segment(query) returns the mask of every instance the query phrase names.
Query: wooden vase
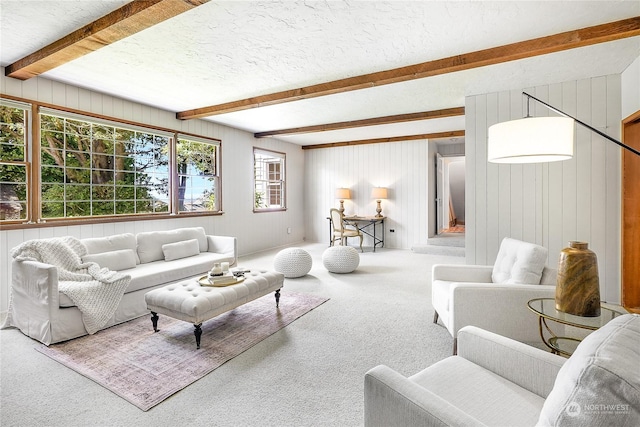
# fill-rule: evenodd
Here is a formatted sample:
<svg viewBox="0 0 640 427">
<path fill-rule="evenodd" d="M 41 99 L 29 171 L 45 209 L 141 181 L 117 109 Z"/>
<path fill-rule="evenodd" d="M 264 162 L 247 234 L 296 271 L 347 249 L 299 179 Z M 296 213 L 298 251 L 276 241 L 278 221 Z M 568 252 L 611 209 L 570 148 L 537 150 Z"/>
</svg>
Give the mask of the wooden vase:
<svg viewBox="0 0 640 427">
<path fill-rule="evenodd" d="M 555 301 L 556 309 L 563 312 L 579 316 L 590 317 L 600 316 L 600 302 L 599 279 L 596 254 L 588 248 L 588 243 L 571 241 L 568 248 L 564 248 L 561 252 L 559 261 Z"/>
</svg>

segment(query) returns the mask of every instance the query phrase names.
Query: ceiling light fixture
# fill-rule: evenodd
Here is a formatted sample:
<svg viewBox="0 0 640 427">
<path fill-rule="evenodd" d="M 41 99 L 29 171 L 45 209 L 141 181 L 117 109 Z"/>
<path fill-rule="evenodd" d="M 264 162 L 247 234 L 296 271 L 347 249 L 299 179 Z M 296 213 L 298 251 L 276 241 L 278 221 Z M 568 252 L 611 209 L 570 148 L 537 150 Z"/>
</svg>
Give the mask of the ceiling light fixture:
<svg viewBox="0 0 640 427">
<path fill-rule="evenodd" d="M 579 124 L 622 147 L 640 156 L 639 151 L 615 139 L 595 128 L 523 91 L 523 95 L 527 97 L 527 114 L 525 118 L 500 123 L 490 126 L 488 132 L 488 145 L 487 149 L 488 161 L 494 163 L 530 163 L 547 162 L 567 160 L 573 157 L 574 133 L 574 122 Z M 529 112 L 530 100 L 536 101 L 563 117 L 531 117 Z"/>
</svg>

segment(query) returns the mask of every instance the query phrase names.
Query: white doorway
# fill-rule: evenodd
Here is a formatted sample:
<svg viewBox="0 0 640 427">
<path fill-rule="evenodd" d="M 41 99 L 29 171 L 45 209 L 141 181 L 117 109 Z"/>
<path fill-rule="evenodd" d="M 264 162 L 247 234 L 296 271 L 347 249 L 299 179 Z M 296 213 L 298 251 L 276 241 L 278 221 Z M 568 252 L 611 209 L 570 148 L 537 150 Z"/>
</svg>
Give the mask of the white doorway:
<svg viewBox="0 0 640 427">
<path fill-rule="evenodd" d="M 442 156 L 439 152 L 436 156 L 436 234 L 438 235 L 449 232 L 464 233 L 465 213 L 465 157 L 457 155 L 451 156 Z"/>
</svg>

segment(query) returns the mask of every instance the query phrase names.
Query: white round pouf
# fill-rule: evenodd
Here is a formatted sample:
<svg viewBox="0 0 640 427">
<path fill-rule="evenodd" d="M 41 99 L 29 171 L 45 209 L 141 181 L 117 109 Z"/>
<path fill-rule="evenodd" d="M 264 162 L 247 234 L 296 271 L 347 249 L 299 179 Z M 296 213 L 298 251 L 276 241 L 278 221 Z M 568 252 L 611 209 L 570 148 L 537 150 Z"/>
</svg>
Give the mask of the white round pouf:
<svg viewBox="0 0 640 427">
<path fill-rule="evenodd" d="M 336 273 L 351 273 L 359 266 L 359 254 L 355 248 L 348 246 L 332 246 L 325 250 L 323 254 L 322 259 L 324 266 L 329 272 Z"/>
<path fill-rule="evenodd" d="M 300 248 L 288 248 L 282 250 L 275 256 L 274 263 L 274 268 L 276 271 L 284 274 L 286 278 L 295 278 L 305 276 L 312 269 L 312 257 L 308 252 Z"/>
</svg>

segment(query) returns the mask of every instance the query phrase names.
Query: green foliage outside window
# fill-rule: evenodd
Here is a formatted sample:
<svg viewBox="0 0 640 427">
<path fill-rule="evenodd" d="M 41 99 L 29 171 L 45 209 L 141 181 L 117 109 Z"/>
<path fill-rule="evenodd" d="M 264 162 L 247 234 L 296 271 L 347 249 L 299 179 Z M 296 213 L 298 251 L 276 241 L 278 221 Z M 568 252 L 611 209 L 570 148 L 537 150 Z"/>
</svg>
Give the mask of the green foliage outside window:
<svg viewBox="0 0 640 427">
<path fill-rule="evenodd" d="M 28 118 L 29 105 L 3 99 L 0 108 L 0 221 L 26 220 L 28 215 L 29 187 L 40 191 L 41 219 L 90 217 L 110 215 L 123 215 L 178 212 L 219 212 L 219 142 L 203 139 L 196 141 L 179 137 L 175 145 L 176 155 L 177 187 L 170 188 L 170 160 L 171 140 L 170 136 L 97 122 L 75 118 L 49 111 L 40 112 L 40 153 L 27 154 Z M 39 157 L 41 168 L 33 175 L 36 182 L 30 186 L 28 182 L 30 177 L 28 156 Z M 171 210 L 172 192 L 177 195 L 178 205 Z"/>
<path fill-rule="evenodd" d="M 41 182 L 42 218 L 52 218 L 168 212 L 168 179 L 169 173 L 167 149 L 169 141 L 167 137 L 105 125 L 50 115 L 41 114 Z"/>
<path fill-rule="evenodd" d="M 0 221 L 25 219 L 27 214 L 27 186 L 26 147 L 26 109 L 0 105 Z"/>
<path fill-rule="evenodd" d="M 216 200 L 218 173 L 218 145 L 188 140 L 180 138 L 176 147 L 178 176 L 178 212 L 217 211 Z"/>
</svg>

